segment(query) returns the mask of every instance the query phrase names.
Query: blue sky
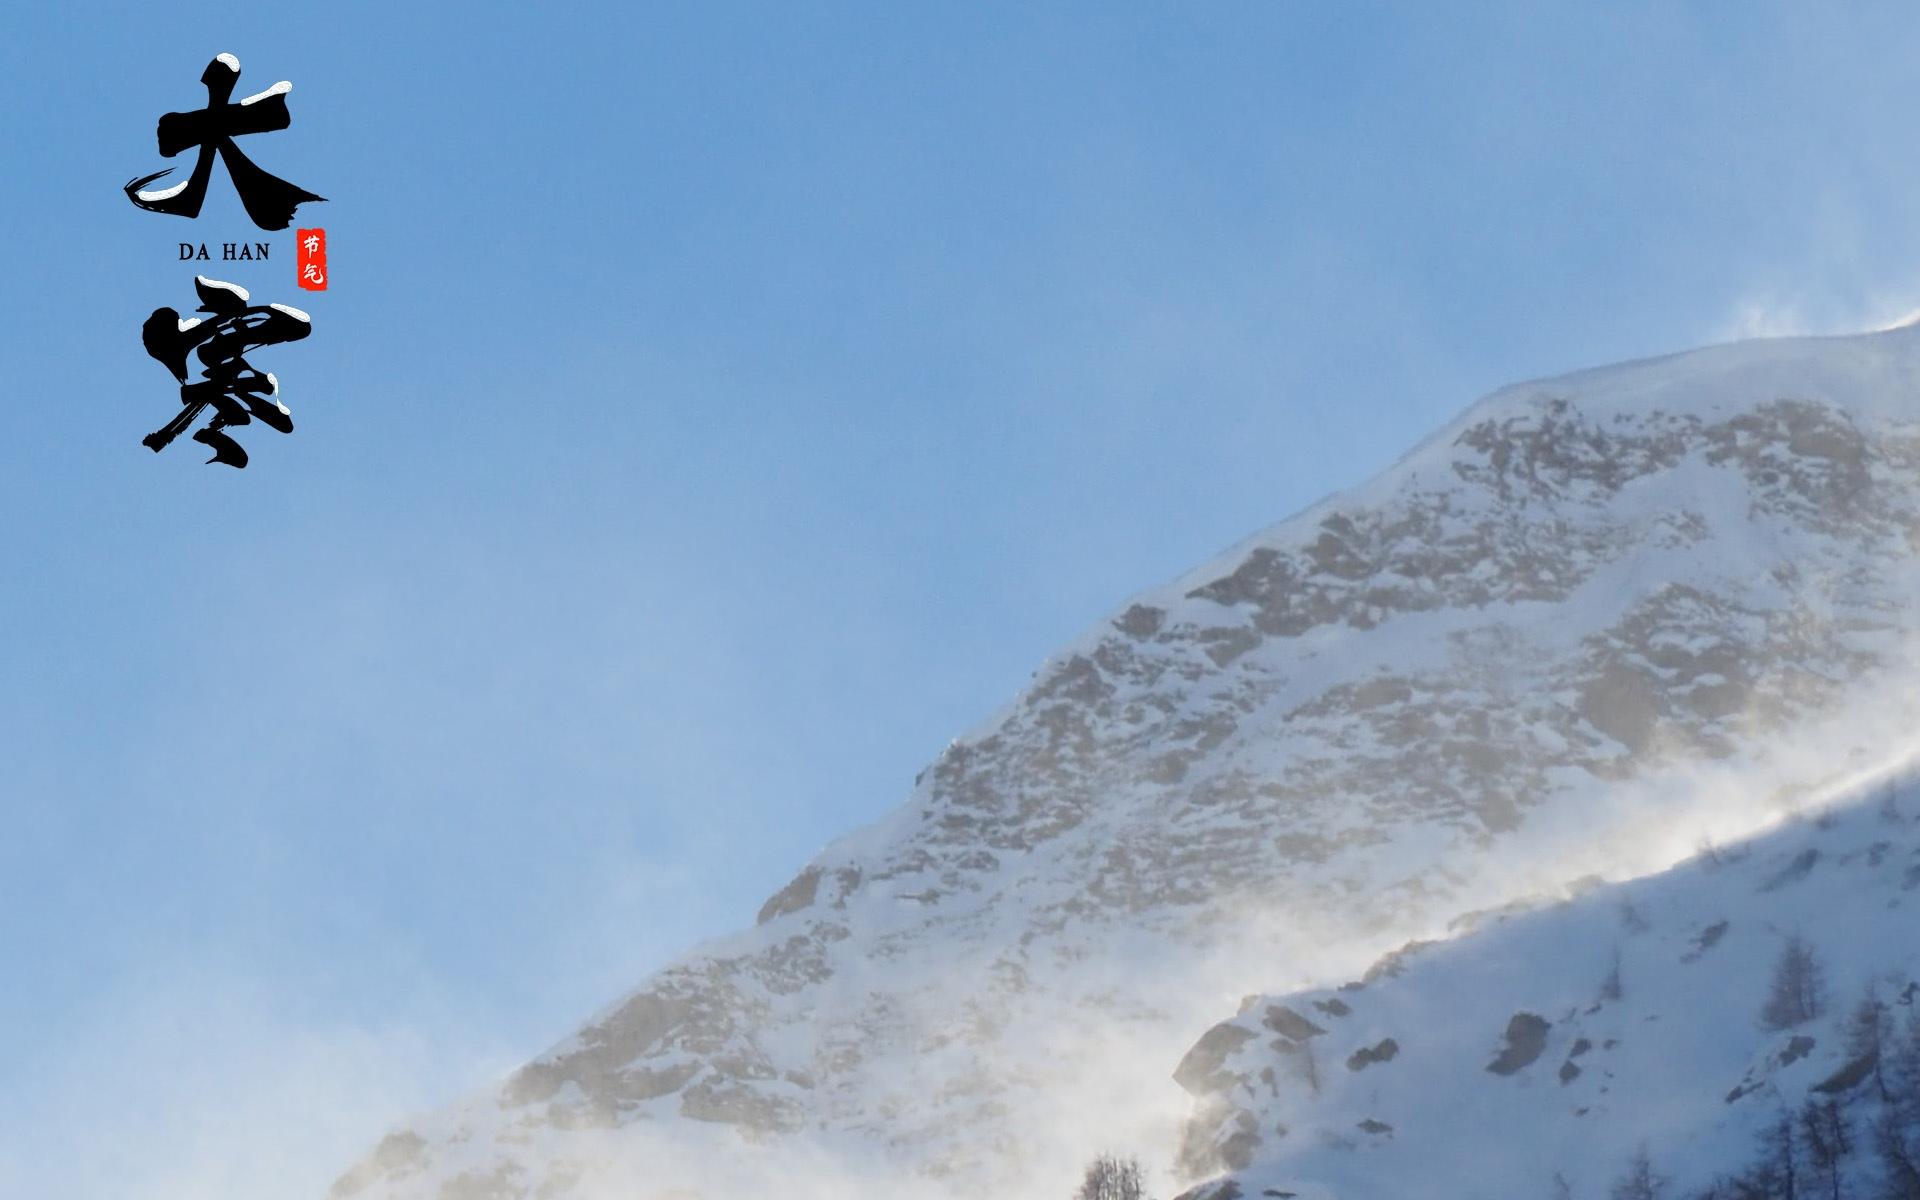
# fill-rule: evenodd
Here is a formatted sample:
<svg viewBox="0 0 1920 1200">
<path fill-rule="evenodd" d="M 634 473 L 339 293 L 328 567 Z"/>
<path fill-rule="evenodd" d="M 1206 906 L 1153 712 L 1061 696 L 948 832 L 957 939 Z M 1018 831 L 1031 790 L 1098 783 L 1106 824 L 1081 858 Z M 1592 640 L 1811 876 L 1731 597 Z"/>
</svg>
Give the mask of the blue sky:
<svg viewBox="0 0 1920 1200">
<path fill-rule="evenodd" d="M 278 6 L 14 6 L 0 21 L 6 356 L 15 416 L 1 449 L 0 774 L 0 1193 L 294 1196 L 408 1107 L 444 1100 L 540 1048 L 677 950 L 737 925 L 825 841 L 888 810 L 938 748 L 1010 698 L 1045 654 L 1140 590 L 1383 465 L 1477 395 L 1511 380 L 1747 334 L 1861 329 L 1920 307 L 1920 202 L 1910 132 L 1920 20 L 1897 5 L 1056 5 L 332 5 L 289 16 Z M 314 336 L 255 356 L 280 376 L 297 431 L 243 430 L 249 469 L 204 468 L 187 440 L 155 457 L 138 440 L 172 413 L 173 385 L 137 342 L 151 308 L 189 307 L 196 268 L 312 312 Z M 335 287 L 318 298 L 294 290 L 290 237 L 251 228 L 221 170 L 197 222 L 136 211 L 118 186 L 156 169 L 154 118 L 200 103 L 199 71 L 222 50 L 242 60 L 241 95 L 290 78 L 293 127 L 245 145 L 259 165 L 330 198 L 298 218 L 329 229 Z M 180 264 L 177 241 L 272 240 L 268 263 Z"/>
</svg>

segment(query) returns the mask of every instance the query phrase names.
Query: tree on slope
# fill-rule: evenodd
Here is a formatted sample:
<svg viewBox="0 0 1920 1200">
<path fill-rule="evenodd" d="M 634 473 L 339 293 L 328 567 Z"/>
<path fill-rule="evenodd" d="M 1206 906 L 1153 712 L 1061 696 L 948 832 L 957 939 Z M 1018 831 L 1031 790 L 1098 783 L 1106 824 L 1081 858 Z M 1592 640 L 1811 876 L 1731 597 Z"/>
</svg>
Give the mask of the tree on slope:
<svg viewBox="0 0 1920 1200">
<path fill-rule="evenodd" d="M 1768 997 L 1761 1014 L 1762 1024 L 1769 1029 L 1780 1030 L 1800 1025 L 1819 1016 L 1824 1008 L 1824 987 L 1823 970 L 1810 944 L 1798 933 L 1788 938 L 1775 965 Z"/>
<path fill-rule="evenodd" d="M 1846 1052 L 1851 1062 L 1867 1064 L 1877 1095 L 1882 1103 L 1890 1103 L 1893 1098 L 1888 1082 L 1886 1064 L 1891 1018 L 1886 1005 L 1880 1000 L 1876 988 L 1870 983 L 1850 1017 L 1846 1030 Z"/>
<path fill-rule="evenodd" d="M 1872 1127 L 1873 1148 L 1881 1170 L 1881 1200 L 1920 1200 L 1920 1012 L 1910 1013 L 1899 1035 L 1888 1038 L 1885 1047 L 1890 1098 L 1882 1107 Z"/>
<path fill-rule="evenodd" d="M 1136 1158 L 1121 1159 L 1111 1154 L 1102 1154 L 1089 1165 L 1073 1200 L 1145 1200 L 1142 1171 Z"/>
<path fill-rule="evenodd" d="M 1666 1194 L 1668 1180 L 1655 1173 L 1647 1149 L 1642 1145 L 1630 1162 L 1627 1172 L 1614 1183 L 1611 1190 L 1611 1200 L 1661 1200 Z"/>
<path fill-rule="evenodd" d="M 1805 1147 L 1810 1182 L 1826 1200 L 1842 1200 L 1846 1164 L 1853 1148 L 1853 1139 L 1847 1116 L 1837 1100 L 1830 1097 L 1822 1101 L 1808 1098 L 1799 1114 L 1800 1135 Z"/>
</svg>

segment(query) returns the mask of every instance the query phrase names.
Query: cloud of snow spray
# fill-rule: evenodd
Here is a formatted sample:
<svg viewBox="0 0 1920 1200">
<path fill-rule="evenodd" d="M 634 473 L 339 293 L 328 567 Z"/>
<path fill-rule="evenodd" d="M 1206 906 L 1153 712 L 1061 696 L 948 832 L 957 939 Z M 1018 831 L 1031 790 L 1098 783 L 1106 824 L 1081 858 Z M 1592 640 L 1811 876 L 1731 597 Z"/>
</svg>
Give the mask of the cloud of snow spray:
<svg viewBox="0 0 1920 1200">
<path fill-rule="evenodd" d="M 0 1137 L 0 1196 L 67 1196 L 80 1200 L 240 1200 L 244 1197 L 319 1197 L 342 1164 L 361 1154 L 393 1111 L 437 1101 L 450 1081 L 480 1065 L 502 1065 L 501 1046 L 474 1032 L 475 1022 L 459 1013 L 420 1004 L 395 1004 L 407 1011 L 391 1020 L 361 1023 L 317 1017 L 301 997 L 225 968 L 178 964 L 130 976 L 83 1022 L 90 1035 L 49 1047 L 19 1072 L 37 1086 L 4 1100 L 5 1132 Z"/>
<path fill-rule="evenodd" d="M 1705 342 L 1738 341 L 1759 338 L 1842 335 L 1890 330 L 1920 323 L 1920 290 L 1910 287 L 1900 291 L 1877 294 L 1864 300 L 1849 292 L 1848 299 L 1809 304 L 1799 292 L 1792 301 L 1765 294 L 1750 295 L 1736 302 L 1729 313 L 1708 331 Z"/>
</svg>

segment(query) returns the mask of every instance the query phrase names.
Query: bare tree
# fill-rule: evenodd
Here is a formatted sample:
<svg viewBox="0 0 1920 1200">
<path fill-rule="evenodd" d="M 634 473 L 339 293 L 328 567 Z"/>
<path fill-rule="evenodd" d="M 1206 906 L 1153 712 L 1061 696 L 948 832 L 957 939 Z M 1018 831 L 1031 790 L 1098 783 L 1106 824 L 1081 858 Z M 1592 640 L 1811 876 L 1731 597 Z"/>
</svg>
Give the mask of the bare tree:
<svg viewBox="0 0 1920 1200">
<path fill-rule="evenodd" d="M 1920 1200 L 1920 1011 L 1912 1011 L 1898 1032 L 1886 1031 L 1883 1050 L 1890 1100 L 1883 1104 L 1871 1130 L 1872 1146 L 1881 1169 L 1879 1200 Z"/>
<path fill-rule="evenodd" d="M 1622 973 L 1621 950 L 1617 942 L 1612 951 L 1608 972 L 1603 980 L 1600 991 L 1600 999 L 1604 1001 L 1618 1001 L 1624 996 Z"/>
<path fill-rule="evenodd" d="M 1910 1010 L 1900 1033 L 1894 1034 L 1889 1020 L 1883 1047 L 1884 1064 L 1883 1073 L 1887 1077 L 1890 1095 L 1888 1106 L 1910 1125 L 1920 1128 L 1920 1009 Z"/>
<path fill-rule="evenodd" d="M 1773 1125 L 1761 1132 L 1763 1170 L 1774 1182 L 1770 1195 L 1777 1195 L 1782 1200 L 1799 1200 L 1800 1175 L 1794 1127 L 1788 1113 L 1782 1109 Z"/>
<path fill-rule="evenodd" d="M 1709 869 L 1715 869 L 1724 865 L 1724 859 L 1718 846 L 1710 835 L 1702 833 L 1695 845 L 1696 857 Z"/>
<path fill-rule="evenodd" d="M 1881 1101 L 1888 1104 L 1893 1098 L 1887 1081 L 1886 1064 L 1890 1017 L 1887 1007 L 1879 998 L 1876 987 L 1871 982 L 1849 1018 L 1846 1031 L 1846 1052 L 1850 1061 L 1870 1064 L 1870 1073 Z"/>
<path fill-rule="evenodd" d="M 1818 1017 L 1824 1009 L 1824 982 L 1822 968 L 1810 944 L 1799 933 L 1789 937 L 1775 965 L 1768 998 L 1762 1010 L 1761 1021 L 1765 1027 L 1776 1030 L 1794 1027 Z"/>
<path fill-rule="evenodd" d="M 1920 1200 L 1920 1150 L 1916 1149 L 1913 1138 L 1894 1107 L 1883 1108 L 1873 1128 L 1874 1147 L 1882 1169 L 1882 1189 L 1880 1194 L 1883 1200 Z"/>
<path fill-rule="evenodd" d="M 1318 1095 L 1321 1089 L 1321 1083 L 1312 1039 L 1300 1043 L 1299 1053 L 1302 1067 L 1302 1073 L 1313 1094 Z"/>
<path fill-rule="evenodd" d="M 1648 1150 L 1642 1145 L 1630 1162 L 1628 1171 L 1614 1183 L 1610 1192 L 1612 1200 L 1661 1200 L 1666 1194 L 1668 1180 L 1654 1172 Z"/>
<path fill-rule="evenodd" d="M 1842 1200 L 1843 1166 L 1852 1150 L 1852 1137 L 1846 1114 L 1835 1099 L 1829 1098 L 1824 1101 L 1807 1100 L 1800 1113 L 1800 1134 L 1806 1148 L 1811 1184 L 1824 1190 L 1827 1200 Z"/>
<path fill-rule="evenodd" d="M 1144 1200 L 1145 1195 L 1141 1168 L 1137 1160 L 1132 1158 L 1122 1159 L 1112 1154 L 1101 1154 L 1088 1167 L 1073 1200 Z"/>
<path fill-rule="evenodd" d="M 1632 898 L 1628 897 L 1621 900 L 1618 905 L 1619 917 L 1622 925 L 1629 934 L 1642 934 L 1651 930 L 1651 925 Z"/>
</svg>

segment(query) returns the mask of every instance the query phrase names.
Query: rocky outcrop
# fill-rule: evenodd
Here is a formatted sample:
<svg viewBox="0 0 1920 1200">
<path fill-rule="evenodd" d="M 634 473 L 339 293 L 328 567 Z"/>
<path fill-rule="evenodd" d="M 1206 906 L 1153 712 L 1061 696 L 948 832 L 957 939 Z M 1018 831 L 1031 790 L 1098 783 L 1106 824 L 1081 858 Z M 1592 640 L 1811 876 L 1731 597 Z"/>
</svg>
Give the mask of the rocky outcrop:
<svg viewBox="0 0 1920 1200">
<path fill-rule="evenodd" d="M 1486 1066 L 1486 1070 L 1497 1075 L 1512 1075 L 1537 1060 L 1545 1049 L 1547 1034 L 1552 1024 L 1534 1013 L 1516 1013 L 1509 1021 L 1504 1034 L 1503 1044 L 1496 1058 Z"/>
</svg>

